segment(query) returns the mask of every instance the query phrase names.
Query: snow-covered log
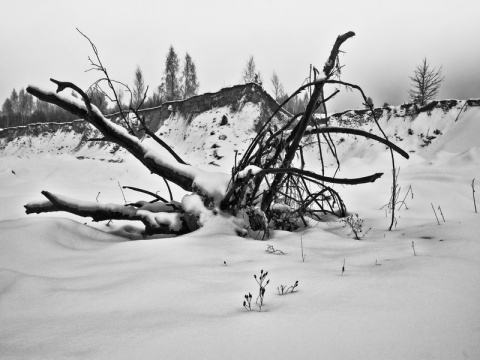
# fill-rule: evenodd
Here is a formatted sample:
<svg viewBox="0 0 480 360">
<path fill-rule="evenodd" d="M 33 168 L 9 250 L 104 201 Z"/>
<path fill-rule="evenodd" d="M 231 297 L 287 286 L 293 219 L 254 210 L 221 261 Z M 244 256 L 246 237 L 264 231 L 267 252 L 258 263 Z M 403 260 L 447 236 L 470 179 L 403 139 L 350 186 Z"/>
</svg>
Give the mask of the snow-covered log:
<svg viewBox="0 0 480 360">
<path fill-rule="evenodd" d="M 41 213 L 63 211 L 84 217 L 90 217 L 96 222 L 108 220 L 137 220 L 142 222 L 145 226 L 145 230 L 144 235 L 163 234 L 183 234 L 191 231 L 188 224 L 192 219 L 185 219 L 190 215 L 173 210 L 174 208 L 162 203 L 152 204 L 141 202 L 137 203 L 136 206 L 128 206 L 116 204 L 106 204 L 79 200 L 56 194 L 46 191 L 41 191 L 47 200 L 30 202 L 24 206 L 27 214 L 34 213 Z"/>
</svg>

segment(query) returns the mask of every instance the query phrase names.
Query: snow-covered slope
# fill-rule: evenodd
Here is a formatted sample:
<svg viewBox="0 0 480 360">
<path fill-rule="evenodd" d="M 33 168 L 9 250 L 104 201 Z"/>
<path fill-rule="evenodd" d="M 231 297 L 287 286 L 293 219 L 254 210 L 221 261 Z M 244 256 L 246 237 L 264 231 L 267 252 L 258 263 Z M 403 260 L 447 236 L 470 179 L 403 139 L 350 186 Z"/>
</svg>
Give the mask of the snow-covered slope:
<svg viewBox="0 0 480 360">
<path fill-rule="evenodd" d="M 442 101 L 435 101 L 422 109 L 417 109 L 411 104 L 393 107 L 380 108 L 374 109 L 378 122 L 389 138 L 392 141 L 409 153 L 415 153 L 428 158 L 432 157 L 441 150 L 452 152 L 462 152 L 474 147 L 480 147 L 480 141 L 471 136 L 471 132 L 479 133 L 480 127 L 480 100 L 444 100 Z M 385 147 L 370 140 L 365 140 L 352 135 L 341 135 L 336 138 L 340 156 L 343 158 L 373 156 L 375 152 L 382 151 Z M 381 134 L 369 111 L 363 110 L 359 111 L 348 111 L 339 115 L 333 115 L 329 125 L 357 128 L 380 135 Z"/>
<path fill-rule="evenodd" d="M 270 115 L 278 105 L 258 84 L 252 83 L 223 89 L 218 92 L 199 95 L 185 100 L 168 102 L 159 107 L 139 111 L 151 128 L 180 155 L 195 164 L 216 167 L 228 164 L 228 173 L 234 161 L 234 150 L 241 150 L 247 146 L 248 139 L 254 136 L 256 130 Z M 0 130 L 0 156 L 28 156 L 45 153 L 54 154 L 71 154 L 81 159 L 88 158 L 110 161 L 122 161 L 128 156 L 124 150 L 113 144 L 88 140 L 101 137 L 98 131 L 84 120 L 77 120 L 70 123 L 55 123 L 33 124 L 25 126 Z M 118 116 L 112 115 L 113 120 L 122 123 Z M 159 152 L 165 151 L 158 147 Z M 148 137 L 143 140 L 149 142 Z"/>
<path fill-rule="evenodd" d="M 229 172 L 234 163 L 235 155 L 241 156 L 260 125 L 275 108 L 276 104 L 267 93 L 256 84 L 248 84 L 225 89 L 218 93 L 201 95 L 184 101 L 166 103 L 161 107 L 144 111 L 150 127 L 181 156 L 196 164 Z M 389 139 L 411 154 L 418 154 L 425 158 L 430 158 L 440 151 L 462 152 L 479 145 L 477 139 L 471 137 L 471 132 L 480 133 L 480 100 L 444 100 L 432 102 L 422 109 L 417 109 L 411 104 L 374 109 L 379 123 Z M 98 137 L 98 131 L 81 119 L 67 124 L 35 124 L 27 126 L 0 130 L 0 156 L 26 156 L 43 153 L 56 154 L 74 154 L 78 159 L 89 158 L 111 161 L 123 161 L 128 154 L 116 145 L 102 142 L 89 142 L 90 137 Z M 384 151 L 385 147 L 370 140 L 351 135 L 331 135 L 341 160 L 362 157 L 370 157 Z M 331 115 L 329 126 L 352 127 L 382 135 L 369 112 L 364 110 L 353 110 Z M 165 151 L 149 140 L 144 139 L 161 152 Z M 330 163 L 334 165 L 334 160 L 330 157 Z"/>
<path fill-rule="evenodd" d="M 48 139 L 43 133 L 32 141 L 42 153 L 20 146 L 20 140 L 3 144 L 0 161 L 0 358 L 5 359 L 328 359 L 439 359 L 480 359 L 480 222 L 472 201 L 472 178 L 480 179 L 479 107 L 458 102 L 447 110 L 436 105 L 416 116 L 405 107 L 378 110 L 383 129 L 411 154 L 411 160 L 396 163 L 401 169 L 399 180 L 401 200 L 412 189 L 398 213 L 396 227 L 389 233 L 389 215 L 383 207 L 390 197 L 389 153 L 383 147 L 368 140 L 340 135 L 332 136 L 343 159 L 342 176 L 358 176 L 379 169 L 387 173 L 373 184 L 339 187 L 350 212 L 358 213 L 367 232 L 360 242 L 351 238 L 341 222 L 317 223 L 293 233 L 275 231 L 266 242 L 236 236 L 221 215 L 215 217 L 209 225 L 182 237 L 130 241 L 116 235 L 120 229 L 125 233 L 136 233 L 135 224 L 124 225 L 119 221 L 94 225 L 89 220 L 66 214 L 24 215 L 23 204 L 40 197 L 40 190 L 52 190 L 84 200 L 119 203 L 139 200 L 139 193 L 119 190 L 119 185 L 131 185 L 167 194 L 164 182 L 152 175 L 135 159 L 117 151 L 124 163 L 94 161 L 111 153 L 94 146 L 57 155 L 58 147 L 79 136 L 55 130 Z M 229 171 L 234 150 L 254 134 L 252 119 L 262 111 L 250 101 L 233 108 L 219 102 L 189 117 L 187 111 L 173 111 L 158 121 L 157 132 L 193 164 Z M 351 112 L 332 120 L 332 125 L 353 126 L 379 133 L 363 112 Z M 255 303 L 259 288 L 253 275 L 259 276 L 261 270 L 268 271 L 265 299 L 261 313 Z M 299 281 L 296 292 L 280 295 L 277 289 Z M 247 293 L 253 294 L 252 312 L 241 306 Z M 267 252 L 269 244 L 284 254 Z M 311 151 L 305 155 L 313 159 L 318 155 Z M 75 157 L 90 154 L 81 162 Z"/>
</svg>

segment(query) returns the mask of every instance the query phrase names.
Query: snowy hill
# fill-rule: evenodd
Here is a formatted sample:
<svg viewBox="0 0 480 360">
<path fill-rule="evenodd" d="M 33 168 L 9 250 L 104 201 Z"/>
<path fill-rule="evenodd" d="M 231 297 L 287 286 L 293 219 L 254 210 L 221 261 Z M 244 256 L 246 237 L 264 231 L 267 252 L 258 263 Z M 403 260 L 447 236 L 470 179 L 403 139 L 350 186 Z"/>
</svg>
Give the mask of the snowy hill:
<svg viewBox="0 0 480 360">
<path fill-rule="evenodd" d="M 141 110 L 140 114 L 145 117 L 150 129 L 154 131 L 181 155 L 193 156 L 194 163 L 218 166 L 217 162 L 233 161 L 234 154 L 233 149 L 244 149 L 246 139 L 252 137 L 256 128 L 265 121 L 278 105 L 259 85 L 251 83 L 223 89 L 216 93 L 207 93 L 184 100 L 167 102 L 156 108 Z M 102 142 L 88 140 L 99 136 L 99 132 L 84 120 L 77 120 L 70 123 L 42 123 L 0 130 L 0 156 L 27 156 L 44 153 L 53 154 L 71 154 L 81 159 L 88 158 L 110 161 L 122 161 L 128 154 L 116 145 Z M 113 121 L 121 121 L 118 116 L 112 115 Z M 221 145 L 229 143 L 228 151 Z"/>
</svg>

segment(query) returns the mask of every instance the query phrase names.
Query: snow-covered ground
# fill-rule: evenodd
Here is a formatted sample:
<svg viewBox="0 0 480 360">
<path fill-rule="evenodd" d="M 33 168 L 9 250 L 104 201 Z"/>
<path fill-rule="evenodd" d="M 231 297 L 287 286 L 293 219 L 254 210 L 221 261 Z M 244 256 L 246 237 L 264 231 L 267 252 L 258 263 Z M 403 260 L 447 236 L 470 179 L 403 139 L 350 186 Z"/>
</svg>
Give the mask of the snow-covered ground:
<svg viewBox="0 0 480 360">
<path fill-rule="evenodd" d="M 480 359 L 480 214 L 474 212 L 471 183 L 474 178 L 480 179 L 479 108 L 469 108 L 454 122 L 456 114 L 431 114 L 404 126 L 385 121 L 384 126 L 404 140 L 396 143 L 412 153 L 410 161 L 397 159 L 402 200 L 410 185 L 414 196 L 406 196 L 406 205 L 397 214 L 398 225 L 389 233 L 389 216 L 382 207 L 388 202 L 391 182 L 389 152 L 372 152 L 369 140 L 353 142 L 346 136 L 339 146 L 344 160 L 339 177 L 362 176 L 379 171 L 386 174 L 373 184 L 337 187 L 351 213 L 358 213 L 368 234 L 359 241 L 347 236 L 349 230 L 337 221 L 318 223 L 293 233 L 276 231 L 270 239 L 261 241 L 236 236 L 221 215 L 196 232 L 180 237 L 130 241 L 115 234 L 136 236 L 138 228 L 115 221 L 108 226 L 66 214 L 25 215 L 23 207 L 29 200 L 41 199 L 40 190 L 50 190 L 83 200 L 124 203 L 119 184 L 141 187 L 167 194 L 164 183 L 127 155 L 123 164 L 90 159 L 79 160 L 73 155 L 24 153 L 20 156 L 6 155 L 0 158 L 0 353 L 2 359 L 400 359 Z M 211 125 L 207 117 L 171 136 L 173 146 L 182 154 L 190 153 L 189 161 L 207 170 L 228 172 L 234 158 L 233 149 L 244 144 L 248 131 L 234 126 L 234 118 L 256 112 L 246 106 L 244 115 L 230 114 L 226 108 L 211 113 L 219 122 L 225 113 L 230 119 L 229 125 Z M 258 293 L 258 286 L 253 275 L 260 276 L 261 270 L 268 271 L 265 299 L 261 312 L 254 303 Z M 443 135 L 426 147 L 418 146 L 429 130 L 440 129 Z M 276 288 L 295 284 L 300 283 L 293 293 L 279 295 Z M 253 296 L 252 311 L 246 311 L 242 304 L 249 291 Z M 124 189 L 127 202 L 140 199 L 139 194 Z M 179 126 L 167 123 L 159 132 L 174 133 Z M 285 254 L 266 253 L 268 244 Z"/>
</svg>

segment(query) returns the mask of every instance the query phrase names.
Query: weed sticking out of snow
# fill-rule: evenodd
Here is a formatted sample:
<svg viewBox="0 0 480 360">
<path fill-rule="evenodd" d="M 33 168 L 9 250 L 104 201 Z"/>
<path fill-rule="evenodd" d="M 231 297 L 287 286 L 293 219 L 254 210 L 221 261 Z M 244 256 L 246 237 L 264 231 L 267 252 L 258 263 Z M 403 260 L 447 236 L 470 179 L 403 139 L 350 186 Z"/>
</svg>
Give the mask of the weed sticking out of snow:
<svg viewBox="0 0 480 360">
<path fill-rule="evenodd" d="M 295 285 L 288 286 L 280 285 L 277 289 L 279 295 L 284 295 L 290 292 L 291 293 L 293 293 L 298 285 L 298 280 L 293 284 Z"/>
<path fill-rule="evenodd" d="M 348 227 L 350 231 L 347 236 L 354 234 L 356 240 L 359 240 L 365 236 L 371 229 L 370 227 L 362 236 L 363 228 L 363 224 L 364 220 L 360 218 L 359 218 L 358 214 L 354 214 L 346 217 L 340 220 L 344 225 L 342 226 L 345 227 L 349 226 Z"/>
<path fill-rule="evenodd" d="M 285 255 L 285 254 L 282 250 L 278 249 L 275 249 L 273 245 L 268 245 L 267 243 L 267 249 L 264 251 L 271 254 L 280 255 Z"/>
<path fill-rule="evenodd" d="M 434 207 L 432 202 L 431 205 L 431 206 L 436 218 L 438 225 L 440 225 L 440 223 Z"/>
<path fill-rule="evenodd" d="M 268 276 L 268 271 L 264 272 L 262 269 L 259 276 L 257 279 L 257 275 L 254 275 L 254 279 L 255 279 L 259 287 L 259 290 L 258 295 L 255 302 L 259 309 L 259 312 L 263 311 L 262 310 L 264 299 L 265 294 L 266 290 L 266 286 L 269 284 L 270 280 L 266 280 L 267 274 Z M 243 303 L 244 308 L 248 311 L 252 311 L 251 304 L 252 296 L 250 292 L 249 294 L 244 296 L 245 299 Z"/>
<path fill-rule="evenodd" d="M 244 295 L 245 300 L 243 302 L 243 307 L 248 311 L 252 311 L 251 303 L 252 299 L 252 296 L 250 292 L 249 294 Z"/>
<path fill-rule="evenodd" d="M 307 255 L 304 253 L 303 240 L 303 233 L 300 238 L 301 240 L 301 252 L 302 262 L 305 262 L 305 259 Z"/>
</svg>

